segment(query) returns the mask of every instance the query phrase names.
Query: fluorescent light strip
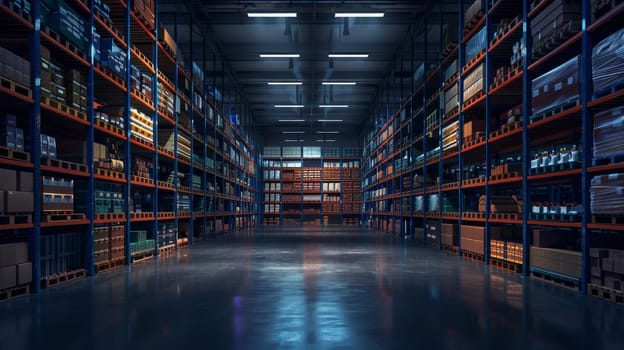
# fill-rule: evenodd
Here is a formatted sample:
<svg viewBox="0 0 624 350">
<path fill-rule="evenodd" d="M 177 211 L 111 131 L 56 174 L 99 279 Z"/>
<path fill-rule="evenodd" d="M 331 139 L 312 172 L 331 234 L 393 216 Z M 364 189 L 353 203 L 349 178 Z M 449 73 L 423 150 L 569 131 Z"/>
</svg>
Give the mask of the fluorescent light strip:
<svg viewBox="0 0 624 350">
<path fill-rule="evenodd" d="M 317 134 L 338 134 L 341 132 L 337 131 L 317 131 Z"/>
<path fill-rule="evenodd" d="M 301 56 L 298 54 L 260 54 L 259 57 L 262 58 L 298 58 Z"/>
<path fill-rule="evenodd" d="M 343 120 L 339 119 L 319 119 L 318 122 L 343 122 Z"/>
<path fill-rule="evenodd" d="M 347 108 L 350 106 L 348 105 L 319 105 L 320 108 Z"/>
<path fill-rule="evenodd" d="M 274 105 L 275 108 L 302 108 L 305 106 L 303 105 Z"/>
<path fill-rule="evenodd" d="M 297 140 L 291 139 L 287 139 L 283 141 L 288 142 L 304 142 L 304 140 Z"/>
<path fill-rule="evenodd" d="M 367 58 L 370 56 L 367 54 L 328 54 L 328 57 L 331 58 Z"/>
<path fill-rule="evenodd" d="M 331 139 L 323 140 L 318 139 L 315 141 L 320 142 L 333 142 L 337 141 L 335 139 Z"/>
<path fill-rule="evenodd" d="M 292 18 L 297 17 L 297 13 L 289 12 L 266 13 L 256 12 L 249 12 L 247 13 L 248 17 L 257 18 L 264 18 L 262 17 L 269 18 L 280 18 L 287 17 Z"/>
<path fill-rule="evenodd" d="M 303 134 L 306 132 L 304 131 L 282 131 L 283 134 Z"/>
<path fill-rule="evenodd" d="M 267 82 L 268 85 L 302 85 L 302 82 Z"/>
<path fill-rule="evenodd" d="M 281 119 L 277 121 L 281 122 L 304 122 L 304 120 L 302 119 Z"/>
<path fill-rule="evenodd" d="M 335 17 L 337 18 L 348 17 L 359 17 L 376 18 L 380 18 L 384 17 L 384 13 L 382 12 L 363 12 L 361 13 L 335 13 Z"/>
<path fill-rule="evenodd" d="M 355 85 L 358 83 L 354 82 L 322 82 L 322 85 Z"/>
</svg>

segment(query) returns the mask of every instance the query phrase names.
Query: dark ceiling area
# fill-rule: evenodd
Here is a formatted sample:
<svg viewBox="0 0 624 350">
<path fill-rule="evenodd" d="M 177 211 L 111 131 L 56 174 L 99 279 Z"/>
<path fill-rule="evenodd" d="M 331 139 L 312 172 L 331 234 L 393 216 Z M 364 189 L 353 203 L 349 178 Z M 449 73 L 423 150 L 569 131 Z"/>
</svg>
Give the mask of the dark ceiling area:
<svg viewBox="0 0 624 350">
<path fill-rule="evenodd" d="M 160 19 L 176 37 L 187 61 L 195 61 L 213 81 L 207 89 L 215 88 L 223 97 L 223 112 L 239 114 L 244 126 L 252 130 L 263 145 L 299 141 L 315 145 L 330 138 L 336 140 L 335 145 L 359 146 L 364 130 L 370 129 L 379 113 L 383 114 L 388 104 L 397 104 L 408 97 L 419 65 L 424 61 L 435 62 L 440 60 L 440 23 L 457 9 L 457 1 L 193 1 L 186 3 L 161 1 L 159 7 Z M 337 17 L 336 13 L 345 12 L 369 13 L 382 12 L 384 17 L 367 18 L 357 17 Z M 296 13 L 296 17 L 279 18 L 249 17 L 249 13 L 268 13 Z M 360 54 L 364 57 L 328 57 L 334 54 Z M 299 57 L 260 57 L 269 54 L 290 54 Z M 196 52 L 205 40 L 208 52 Z M 296 83 L 301 85 L 268 85 L 275 82 Z M 326 85 L 332 83 L 347 83 L 351 85 Z"/>
</svg>

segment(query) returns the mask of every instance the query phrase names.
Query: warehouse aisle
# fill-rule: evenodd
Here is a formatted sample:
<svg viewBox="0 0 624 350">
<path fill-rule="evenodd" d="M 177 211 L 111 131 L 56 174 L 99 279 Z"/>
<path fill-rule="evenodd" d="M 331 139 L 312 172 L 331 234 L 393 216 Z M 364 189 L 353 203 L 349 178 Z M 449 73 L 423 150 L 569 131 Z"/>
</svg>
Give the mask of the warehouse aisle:
<svg viewBox="0 0 624 350">
<path fill-rule="evenodd" d="M 223 237 L 180 250 L 178 256 L 136 265 L 123 271 L 107 273 L 9 302 L 0 303 L 0 349 L 182 349 L 190 347 L 200 349 L 477 349 L 485 348 L 524 349 L 621 349 L 624 342 L 624 307 L 609 304 L 499 270 L 487 271 L 483 265 L 374 233 L 343 227 L 323 229 L 315 228 L 266 229 Z"/>
</svg>

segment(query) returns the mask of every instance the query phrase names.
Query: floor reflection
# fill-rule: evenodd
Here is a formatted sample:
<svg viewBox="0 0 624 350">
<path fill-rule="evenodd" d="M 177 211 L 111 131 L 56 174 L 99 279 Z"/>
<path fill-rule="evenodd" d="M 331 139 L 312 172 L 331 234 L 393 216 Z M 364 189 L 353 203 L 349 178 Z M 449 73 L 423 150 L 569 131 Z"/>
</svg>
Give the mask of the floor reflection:
<svg viewBox="0 0 624 350">
<path fill-rule="evenodd" d="M 174 257 L 145 263 L 44 291 L 41 295 L 0 303 L 0 349 L 111 349 L 176 348 L 191 347 L 203 349 L 428 349 L 620 349 L 624 348 L 624 307 L 581 296 L 574 292 L 549 285 L 431 249 L 425 249 L 392 237 L 349 229 L 311 229 L 285 228 L 262 230 L 208 240 L 181 251 Z"/>
</svg>

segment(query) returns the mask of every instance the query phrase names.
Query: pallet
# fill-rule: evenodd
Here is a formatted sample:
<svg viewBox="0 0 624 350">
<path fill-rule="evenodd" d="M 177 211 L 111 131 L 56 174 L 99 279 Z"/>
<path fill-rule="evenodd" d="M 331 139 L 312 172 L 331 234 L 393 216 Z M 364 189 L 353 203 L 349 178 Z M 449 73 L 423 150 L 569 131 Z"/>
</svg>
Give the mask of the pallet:
<svg viewBox="0 0 624 350">
<path fill-rule="evenodd" d="M 485 261 L 484 256 L 483 254 L 480 254 L 466 250 L 462 249 L 461 252 L 462 257 L 464 257 L 473 260 L 483 262 Z"/>
<path fill-rule="evenodd" d="M 507 179 L 513 178 L 521 176 L 521 174 L 517 172 L 508 172 L 510 173 L 505 173 L 503 174 L 490 176 L 490 181 L 501 181 Z"/>
<path fill-rule="evenodd" d="M 125 176 L 123 172 L 99 168 L 95 168 L 96 175 L 123 180 L 125 179 Z"/>
<path fill-rule="evenodd" d="M 475 103 L 478 99 L 482 98 L 485 94 L 485 90 L 481 90 L 475 94 L 464 102 L 462 106 L 463 108 L 467 108 L 467 106 L 469 106 Z"/>
<path fill-rule="evenodd" d="M 516 213 L 490 213 L 490 217 L 491 219 L 502 220 L 519 220 L 520 216 L 520 214 Z"/>
<path fill-rule="evenodd" d="M 514 130 L 522 127 L 522 120 L 521 120 L 511 124 L 502 126 L 501 128 L 496 131 L 492 132 L 490 135 L 490 139 L 494 138 L 499 137 L 510 132 Z"/>
<path fill-rule="evenodd" d="M 96 213 L 95 216 L 95 220 L 116 220 L 125 221 L 125 213 Z"/>
<path fill-rule="evenodd" d="M 445 123 L 451 119 L 455 118 L 458 114 L 459 112 L 459 108 L 458 106 L 454 106 L 452 110 L 446 113 L 444 117 L 444 121 Z"/>
<path fill-rule="evenodd" d="M 94 124 L 102 128 L 111 132 L 119 135 L 123 137 L 125 137 L 125 131 L 120 128 L 105 121 L 100 119 L 94 119 Z"/>
<path fill-rule="evenodd" d="M 132 181 L 135 182 L 147 185 L 154 185 L 154 180 L 152 179 L 147 178 L 134 175 L 132 175 L 131 178 Z"/>
<path fill-rule="evenodd" d="M 541 166 L 536 168 L 529 168 L 529 175 L 533 175 L 549 173 L 562 171 L 573 170 L 581 167 L 581 162 L 565 162 L 567 163 L 551 165 L 544 167 Z"/>
<path fill-rule="evenodd" d="M 174 184 L 172 184 L 168 182 L 159 180 L 158 183 L 158 187 L 161 188 L 174 190 L 175 189 Z"/>
<path fill-rule="evenodd" d="M 490 261 L 490 265 L 493 266 L 508 270 L 516 273 L 520 273 L 522 270 L 522 265 L 504 260 L 504 259 L 495 258 L 491 258 Z"/>
<path fill-rule="evenodd" d="M 29 88 L 18 83 L 0 76 L 0 86 L 17 94 L 21 95 L 25 97 L 32 98 L 32 89 Z"/>
<path fill-rule="evenodd" d="M 153 100 L 148 98 L 146 95 L 139 91 L 133 88 L 132 93 L 136 96 L 134 97 L 140 100 L 147 105 L 153 108 L 154 106 Z"/>
<path fill-rule="evenodd" d="M 173 121 L 174 119 L 174 118 L 173 114 L 164 107 L 159 104 L 158 109 L 159 112 L 167 118 Z"/>
<path fill-rule="evenodd" d="M 484 177 L 482 178 L 481 177 L 477 178 L 464 180 L 462 182 L 462 186 L 473 185 L 479 184 L 483 184 L 486 182 Z"/>
<path fill-rule="evenodd" d="M 474 135 L 464 138 L 462 146 L 462 150 L 485 142 L 485 134 L 482 132 L 476 132 Z"/>
<path fill-rule="evenodd" d="M 154 143 L 136 135 L 137 134 L 132 134 L 131 137 L 131 139 L 140 144 L 148 148 L 153 149 L 154 147 Z"/>
<path fill-rule="evenodd" d="M 132 264 L 144 261 L 150 259 L 154 256 L 154 249 L 149 249 L 151 250 L 147 250 L 139 252 L 133 253 L 135 254 L 131 256 L 131 260 Z"/>
<path fill-rule="evenodd" d="M 41 279 L 41 289 L 52 287 L 62 284 L 67 283 L 86 276 L 86 269 L 79 269 L 46 277 Z"/>
<path fill-rule="evenodd" d="M 443 158 L 449 158 L 455 156 L 459 154 L 459 151 L 457 150 L 457 146 L 454 146 L 455 149 L 447 150 L 443 152 L 442 157 Z"/>
<path fill-rule="evenodd" d="M 30 157 L 30 153 L 17 150 L 8 148 L 6 147 L 0 146 L 0 157 L 20 162 L 30 162 L 31 158 Z"/>
<path fill-rule="evenodd" d="M 65 161 L 57 159 L 52 159 L 48 157 L 42 159 L 42 164 L 52 167 L 59 168 L 70 171 L 80 172 L 84 173 L 88 173 L 88 168 L 86 165 L 72 162 Z"/>
<path fill-rule="evenodd" d="M 579 290 L 580 282 L 578 278 L 566 276 L 553 272 L 549 272 L 541 269 L 537 269 L 532 267 L 531 270 L 531 277 L 554 284 L 563 287 L 570 289 Z"/>
<path fill-rule="evenodd" d="M 71 52 L 87 62 L 89 62 L 87 55 L 80 49 L 68 40 L 47 26 L 42 26 L 41 31 L 45 33 L 53 39 L 59 43 Z"/>
<path fill-rule="evenodd" d="M 540 214 L 531 213 L 529 216 L 529 220 L 542 221 L 565 222 L 580 222 L 582 217 L 577 214 Z"/>
<path fill-rule="evenodd" d="M 457 253 L 457 247 L 455 246 L 443 244 L 441 244 L 441 248 L 443 251 L 454 252 L 452 253 Z"/>
<path fill-rule="evenodd" d="M 175 213 L 173 212 L 160 212 L 160 210 L 157 214 L 158 219 L 164 219 L 175 218 Z"/>
<path fill-rule="evenodd" d="M 447 219 L 458 219 L 459 217 L 459 213 L 457 212 L 443 212 L 441 215 L 442 218 Z"/>
<path fill-rule="evenodd" d="M 493 82 L 490 86 L 490 91 L 495 89 L 500 86 L 504 84 L 511 79 L 522 72 L 522 68 L 521 66 L 519 67 L 509 67 L 508 66 L 507 71 L 504 75 L 495 77 L 493 80 Z"/>
<path fill-rule="evenodd" d="M 94 67 L 97 70 L 101 71 L 106 76 L 110 79 L 114 81 L 125 88 L 126 86 L 125 82 L 121 77 L 114 73 L 109 69 L 98 62 L 95 62 Z"/>
<path fill-rule="evenodd" d="M 467 72 L 467 71 L 472 69 L 474 68 L 473 65 L 482 58 L 485 54 L 485 49 L 483 49 L 468 62 L 462 67 L 462 74 Z"/>
<path fill-rule="evenodd" d="M 446 183 L 442 185 L 442 189 L 445 190 L 450 190 L 457 189 L 459 188 L 459 184 L 458 182 L 455 182 L 451 183 Z"/>
<path fill-rule="evenodd" d="M 618 304 L 624 304 L 624 292 L 616 290 L 606 287 L 598 285 L 592 284 L 588 284 L 588 294 L 594 297 L 600 298 L 604 300 Z"/>
<path fill-rule="evenodd" d="M 21 225 L 32 224 L 32 214 L 24 213 L 26 214 L 20 214 L 0 215 L 0 226 L 9 225 Z"/>
<path fill-rule="evenodd" d="M 485 219 L 485 213 L 483 212 L 463 212 L 462 214 L 462 218 L 475 219 Z"/>
<path fill-rule="evenodd" d="M 4 301 L 12 299 L 20 296 L 29 294 L 30 292 L 30 287 L 29 285 L 25 285 L 23 286 L 19 286 L 4 290 L 0 291 L 0 301 Z"/>
<path fill-rule="evenodd" d="M 65 213 L 61 212 L 53 213 L 47 213 L 47 212 L 42 214 L 42 222 L 58 222 L 73 221 L 86 220 L 86 215 L 79 213 Z"/>
<path fill-rule="evenodd" d="M 139 57 L 143 64 L 145 64 L 150 70 L 154 70 L 154 66 L 152 62 L 146 55 L 133 44 L 132 43 L 131 48 L 132 53 Z"/>
<path fill-rule="evenodd" d="M 96 273 L 99 273 L 104 271 L 111 270 L 123 267 L 124 263 L 125 257 L 123 258 L 119 258 L 112 260 L 107 261 L 94 264 L 94 269 Z"/>
<path fill-rule="evenodd" d="M 156 22 L 148 20 L 140 11 L 133 9 L 132 12 L 150 31 L 153 31 L 154 29 L 154 23 Z"/>
<path fill-rule="evenodd" d="M 530 122 L 531 124 L 539 120 L 547 118 L 563 112 L 568 109 L 573 108 L 580 105 L 580 100 L 577 98 L 562 104 L 549 109 L 549 110 L 540 113 L 531 117 Z"/>
<path fill-rule="evenodd" d="M 130 218 L 133 219 L 141 219 L 152 218 L 154 217 L 154 213 L 152 212 L 131 212 L 130 214 Z"/>
<path fill-rule="evenodd" d="M 87 121 L 87 114 L 74 108 L 70 107 L 65 104 L 58 101 L 45 96 L 41 96 L 41 103 L 42 103 L 62 112 L 66 113 L 76 118 L 81 119 Z"/>
<path fill-rule="evenodd" d="M 615 215 L 592 215 L 592 223 L 595 224 L 601 224 L 620 225 L 624 225 L 624 215 L 617 215 L 613 214 Z"/>
<path fill-rule="evenodd" d="M 158 248 L 160 256 L 161 255 L 170 255 L 174 253 L 175 253 L 176 249 L 174 244 L 172 244 L 162 247 L 160 247 Z"/>
</svg>

